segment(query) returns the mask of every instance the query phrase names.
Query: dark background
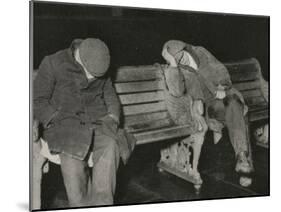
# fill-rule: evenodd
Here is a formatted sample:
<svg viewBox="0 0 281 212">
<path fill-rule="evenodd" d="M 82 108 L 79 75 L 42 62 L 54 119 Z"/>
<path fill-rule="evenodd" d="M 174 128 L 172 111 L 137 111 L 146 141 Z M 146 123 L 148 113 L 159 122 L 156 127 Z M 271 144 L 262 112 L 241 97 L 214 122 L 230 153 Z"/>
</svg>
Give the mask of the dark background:
<svg viewBox="0 0 281 212">
<path fill-rule="evenodd" d="M 269 17 L 261 16 L 244 16 L 229 14 L 206 13 L 162 10 L 154 10 L 119 7 L 110 7 L 89 5 L 34 2 L 34 68 L 37 69 L 44 56 L 54 53 L 59 50 L 69 47 L 73 39 L 78 38 L 96 37 L 105 41 L 111 50 L 111 71 L 122 65 L 145 65 L 164 62 L 161 56 L 162 45 L 169 39 L 178 39 L 194 45 L 199 45 L 203 46 L 211 52 L 220 60 L 224 62 L 254 57 L 258 59 L 261 65 L 264 77 L 268 80 L 269 66 Z"/>
</svg>

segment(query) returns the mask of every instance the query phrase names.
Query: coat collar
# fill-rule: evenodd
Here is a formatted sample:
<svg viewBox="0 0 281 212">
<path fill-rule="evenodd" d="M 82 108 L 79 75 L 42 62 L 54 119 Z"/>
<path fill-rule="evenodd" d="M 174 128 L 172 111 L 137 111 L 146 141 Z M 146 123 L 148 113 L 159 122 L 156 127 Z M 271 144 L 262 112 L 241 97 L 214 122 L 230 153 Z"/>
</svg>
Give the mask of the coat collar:
<svg viewBox="0 0 281 212">
<path fill-rule="evenodd" d="M 77 73 L 83 75 L 79 75 L 84 77 L 81 77 L 83 78 L 76 76 L 74 82 L 75 80 L 76 85 L 81 89 L 85 89 L 89 87 L 89 85 L 93 83 L 92 81 L 87 79 L 86 74 L 81 64 L 79 64 L 76 60 L 74 55 L 75 51 L 79 46 L 83 40 L 81 39 L 77 39 L 73 40 L 70 46 L 67 50 L 67 53 L 70 60 L 74 67 L 75 68 L 69 69 L 69 71 Z"/>
<path fill-rule="evenodd" d="M 77 62 L 74 56 L 74 53 L 75 51 L 79 46 L 83 40 L 81 39 L 77 39 L 73 40 L 70 46 L 67 50 L 67 53 L 70 60 L 73 64 L 76 67 L 73 69 L 71 69 L 71 71 L 76 72 L 82 72 L 84 73 L 83 67 Z"/>
<path fill-rule="evenodd" d="M 185 50 L 192 56 L 196 63 L 199 69 L 200 65 L 200 60 L 195 50 L 194 51 L 194 46 L 190 44 L 186 44 L 185 48 L 183 49 Z"/>
<path fill-rule="evenodd" d="M 192 57 L 195 61 L 198 67 L 199 70 L 200 68 L 200 59 L 198 55 L 194 49 L 194 46 L 190 45 L 191 44 L 186 44 L 186 45 L 183 50 L 187 51 Z M 181 69 L 185 69 L 190 71 L 194 73 L 198 72 L 192 67 L 188 65 L 186 65 L 178 64 L 179 68 Z"/>
</svg>

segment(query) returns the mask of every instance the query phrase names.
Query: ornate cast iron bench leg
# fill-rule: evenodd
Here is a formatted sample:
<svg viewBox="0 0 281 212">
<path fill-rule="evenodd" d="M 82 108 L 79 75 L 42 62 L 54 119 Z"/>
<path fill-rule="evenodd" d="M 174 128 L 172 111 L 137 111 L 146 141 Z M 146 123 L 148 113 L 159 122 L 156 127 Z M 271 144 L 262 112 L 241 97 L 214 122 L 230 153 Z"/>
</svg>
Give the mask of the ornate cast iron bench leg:
<svg viewBox="0 0 281 212">
<path fill-rule="evenodd" d="M 203 144 L 206 131 L 204 131 L 194 134 L 184 139 L 177 143 L 174 143 L 167 147 L 161 150 L 161 158 L 159 164 L 158 162 L 158 167 L 159 171 L 166 171 L 194 184 L 194 187 L 197 193 L 199 193 L 201 186 L 203 182 L 201 178 L 200 174 L 198 170 L 198 163 L 201 153 L 201 149 Z M 193 154 L 193 160 L 190 162 L 191 154 Z"/>
</svg>

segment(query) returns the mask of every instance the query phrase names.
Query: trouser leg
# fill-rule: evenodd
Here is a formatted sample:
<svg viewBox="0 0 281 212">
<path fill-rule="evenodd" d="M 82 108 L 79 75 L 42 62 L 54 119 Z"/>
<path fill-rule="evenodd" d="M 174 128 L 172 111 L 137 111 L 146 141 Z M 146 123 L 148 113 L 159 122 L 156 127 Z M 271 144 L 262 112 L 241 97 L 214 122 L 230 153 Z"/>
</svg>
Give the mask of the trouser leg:
<svg viewBox="0 0 281 212">
<path fill-rule="evenodd" d="M 234 149 L 236 155 L 237 155 L 242 152 L 249 152 L 249 141 L 247 133 L 247 127 L 244 116 L 243 111 L 243 105 L 235 98 L 228 98 L 227 104 L 225 106 L 225 123 L 228 130 L 229 135 L 231 143 Z"/>
<path fill-rule="evenodd" d="M 85 206 L 87 197 L 88 190 L 89 174 L 87 163 L 84 161 L 75 159 L 67 155 L 62 153 L 61 155 L 60 153 L 61 165 L 61 169 L 64 182 L 68 198 L 69 204 L 70 207 L 74 207 Z"/>
<path fill-rule="evenodd" d="M 93 161 L 91 195 L 91 205 L 111 205 L 114 203 L 113 200 L 116 184 L 116 173 L 118 168 L 119 162 L 119 150 L 116 141 L 110 137 L 102 134 L 98 132 L 96 132 L 94 140 L 93 151 Z"/>
<path fill-rule="evenodd" d="M 47 159 L 43 157 L 40 153 L 41 146 L 39 141 L 37 142 L 33 142 L 32 145 L 32 169 L 32 210 L 41 209 L 41 191 L 42 173 L 42 168 Z"/>
<path fill-rule="evenodd" d="M 229 137 L 235 153 L 237 160 L 235 171 L 245 173 L 250 173 L 253 169 L 252 157 L 251 150 L 250 142 L 248 136 L 248 127 L 244 115 L 243 104 L 234 96 L 227 96 L 223 101 L 219 100 L 214 101 L 211 106 L 208 112 L 214 117 L 225 124 L 228 130 Z M 243 185 L 244 186 L 247 184 Z"/>
</svg>

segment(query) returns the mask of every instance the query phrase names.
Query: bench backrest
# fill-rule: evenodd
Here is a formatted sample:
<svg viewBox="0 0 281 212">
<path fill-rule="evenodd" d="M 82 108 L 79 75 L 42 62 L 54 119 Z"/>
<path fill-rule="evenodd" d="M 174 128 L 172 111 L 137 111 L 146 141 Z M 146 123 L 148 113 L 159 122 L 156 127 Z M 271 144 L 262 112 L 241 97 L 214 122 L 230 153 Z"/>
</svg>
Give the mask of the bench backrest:
<svg viewBox="0 0 281 212">
<path fill-rule="evenodd" d="M 126 66 L 120 67 L 117 71 L 114 81 L 114 85 L 122 106 L 124 119 L 123 122 L 125 128 L 130 129 L 131 132 L 136 132 L 140 130 L 145 131 L 155 129 L 159 129 L 172 125 L 170 118 L 169 120 L 168 112 L 165 105 L 164 98 L 164 84 L 161 75 L 161 70 L 158 65 L 148 65 L 146 66 Z"/>
<path fill-rule="evenodd" d="M 118 69 L 115 77 L 114 84 L 122 105 L 124 118 L 124 127 L 136 133 L 140 129 L 144 131 L 169 126 L 171 123 L 164 100 L 164 85 L 159 65 L 146 65 L 144 66 L 123 66 Z M 249 112 L 253 111 L 257 114 L 251 114 L 250 119 L 257 120 L 267 118 L 268 103 L 263 95 L 261 87 L 261 80 L 263 80 L 259 63 L 255 58 L 251 58 L 244 60 L 225 64 L 230 74 L 232 82 L 234 87 L 241 92 L 244 97 L 246 103 L 249 107 Z"/>
<path fill-rule="evenodd" d="M 249 108 L 249 112 L 248 115 L 249 121 L 254 121 L 263 120 L 269 118 L 268 97 L 268 84 L 263 78 L 259 62 L 254 58 L 244 60 L 231 63 L 224 63 L 230 73 L 233 84 L 234 87 L 240 91 L 243 95 L 246 103 Z"/>
<path fill-rule="evenodd" d="M 230 74 L 232 82 L 234 87 L 240 91 L 243 95 L 247 105 L 250 107 L 254 107 L 259 105 L 266 105 L 268 104 L 262 93 L 261 84 L 262 76 L 260 67 L 259 62 L 254 58 L 250 58 L 252 59 L 249 59 L 232 63 L 224 63 L 227 68 Z"/>
</svg>

